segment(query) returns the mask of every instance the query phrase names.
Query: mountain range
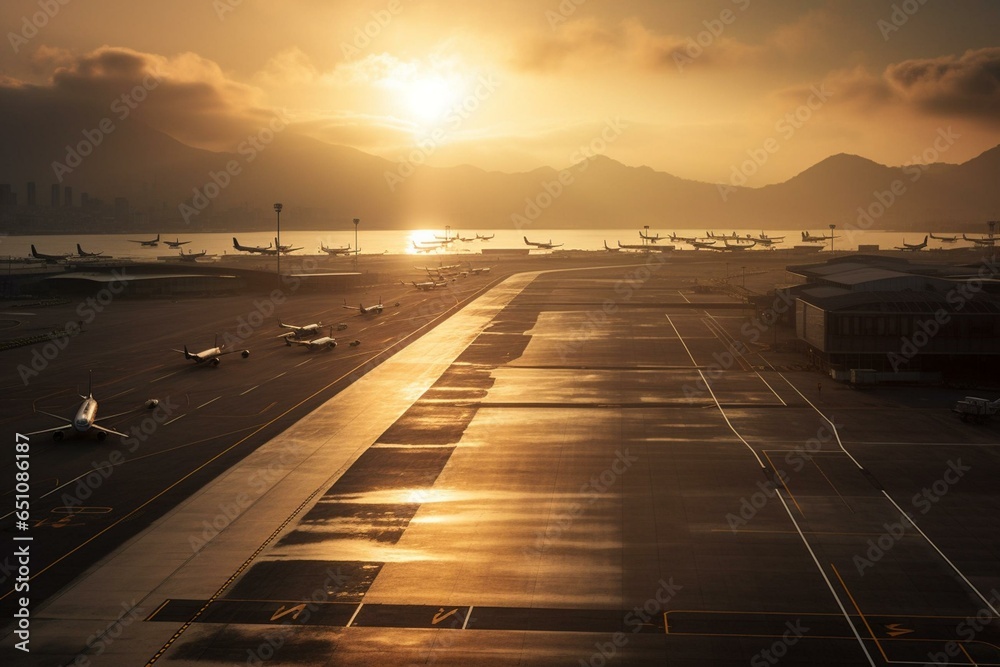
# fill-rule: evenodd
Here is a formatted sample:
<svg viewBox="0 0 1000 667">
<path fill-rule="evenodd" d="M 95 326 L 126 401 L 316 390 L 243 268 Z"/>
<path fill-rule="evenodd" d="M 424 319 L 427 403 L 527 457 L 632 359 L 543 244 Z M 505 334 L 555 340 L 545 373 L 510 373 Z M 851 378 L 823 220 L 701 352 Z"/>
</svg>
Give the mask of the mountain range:
<svg viewBox="0 0 1000 667">
<path fill-rule="evenodd" d="M 61 169 L 61 184 L 107 201 L 127 196 L 134 210 L 145 211 L 165 226 L 192 230 L 269 228 L 272 202 L 283 201 L 286 224 L 299 229 L 331 227 L 361 216 L 371 228 L 445 227 L 462 228 L 603 228 L 652 226 L 658 229 L 736 228 L 803 229 L 856 224 L 866 228 L 909 231 L 978 229 L 985 221 L 1000 218 L 1000 145 L 963 164 L 889 167 L 855 155 L 839 154 L 827 158 L 785 182 L 758 188 L 697 182 L 645 167 L 632 167 L 602 156 L 559 168 L 542 168 L 520 173 L 504 173 L 467 166 L 441 168 L 394 162 L 349 147 L 337 146 L 286 131 L 257 137 L 228 154 L 194 148 L 139 122 L 124 122 L 99 138 L 53 130 L 53 119 L 23 117 L 0 128 L 0 180 L 22 193 L 26 181 L 37 182 L 39 203 L 46 206 L 50 185 L 57 182 L 53 163 L 76 164 L 69 154 L 81 153 L 78 166 Z"/>
</svg>

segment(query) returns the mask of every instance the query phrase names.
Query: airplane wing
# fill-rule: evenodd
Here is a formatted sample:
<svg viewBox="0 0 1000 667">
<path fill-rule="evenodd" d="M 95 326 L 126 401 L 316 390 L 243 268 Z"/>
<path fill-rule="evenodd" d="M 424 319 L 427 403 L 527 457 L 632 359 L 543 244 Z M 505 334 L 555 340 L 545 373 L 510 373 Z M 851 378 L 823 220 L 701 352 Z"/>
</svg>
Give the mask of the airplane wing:
<svg viewBox="0 0 1000 667">
<path fill-rule="evenodd" d="M 43 434 L 66 430 L 69 426 L 71 429 L 72 425 L 71 422 L 67 421 L 66 425 L 40 430 L 22 434 L 26 436 Z"/>
<path fill-rule="evenodd" d="M 128 437 L 128 435 L 115 430 L 100 426 L 95 423 L 91 425 L 91 429 L 92 428 L 105 433 L 110 434 L 116 435 L 122 437 Z M 105 417 L 102 419 L 106 419 L 109 417 Z"/>
<path fill-rule="evenodd" d="M 60 415 L 55 414 L 41 410 L 36 410 L 36 412 L 56 419 L 64 422 L 67 424 L 72 424 L 72 420 Z M 50 432 L 48 431 L 41 431 L 44 432 Z M 54 430 L 59 430 L 57 429 L 51 429 Z M 30 435 L 29 433 L 25 435 Z"/>
</svg>

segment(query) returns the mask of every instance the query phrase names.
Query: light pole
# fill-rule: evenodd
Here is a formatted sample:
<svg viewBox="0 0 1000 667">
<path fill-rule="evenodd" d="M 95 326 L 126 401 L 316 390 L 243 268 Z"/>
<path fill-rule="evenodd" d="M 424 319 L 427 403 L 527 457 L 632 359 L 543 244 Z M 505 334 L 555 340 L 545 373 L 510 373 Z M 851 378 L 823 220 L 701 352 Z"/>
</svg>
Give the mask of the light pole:
<svg viewBox="0 0 1000 667">
<path fill-rule="evenodd" d="M 352 220 L 355 227 L 355 257 L 354 266 L 356 272 L 358 269 L 358 227 L 360 223 L 360 219 L 356 218 Z"/>
<path fill-rule="evenodd" d="M 831 231 L 830 245 L 831 247 L 830 249 L 832 254 L 834 247 L 834 230 L 836 226 L 835 224 L 830 224 L 829 227 Z"/>
<path fill-rule="evenodd" d="M 645 246 L 648 241 L 649 231 L 649 225 L 644 225 L 645 233 L 645 235 L 643 239 L 643 246 L 644 244 Z"/>
<path fill-rule="evenodd" d="M 275 203 L 274 208 L 277 218 L 277 233 L 275 241 L 276 243 L 277 269 L 277 274 L 280 280 L 281 275 L 280 268 L 280 258 L 281 254 L 280 237 L 280 216 L 283 206 L 281 203 Z"/>
</svg>

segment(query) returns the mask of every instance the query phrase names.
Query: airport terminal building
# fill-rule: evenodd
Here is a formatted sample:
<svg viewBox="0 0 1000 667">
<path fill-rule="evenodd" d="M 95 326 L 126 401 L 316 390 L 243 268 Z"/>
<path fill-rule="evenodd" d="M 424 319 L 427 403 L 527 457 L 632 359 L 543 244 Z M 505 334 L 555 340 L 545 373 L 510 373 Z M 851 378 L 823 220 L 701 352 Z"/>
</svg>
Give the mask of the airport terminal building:
<svg viewBox="0 0 1000 667">
<path fill-rule="evenodd" d="M 787 267 L 795 286 L 786 289 L 795 301 L 795 326 L 798 339 L 804 343 L 814 363 L 826 369 L 837 379 L 850 379 L 851 369 L 874 369 L 880 382 L 936 380 L 949 372 L 980 371 L 1000 368 L 1000 263 L 991 258 L 972 265 L 945 265 L 914 263 L 900 258 L 857 255 L 837 258 L 821 264 Z"/>
</svg>

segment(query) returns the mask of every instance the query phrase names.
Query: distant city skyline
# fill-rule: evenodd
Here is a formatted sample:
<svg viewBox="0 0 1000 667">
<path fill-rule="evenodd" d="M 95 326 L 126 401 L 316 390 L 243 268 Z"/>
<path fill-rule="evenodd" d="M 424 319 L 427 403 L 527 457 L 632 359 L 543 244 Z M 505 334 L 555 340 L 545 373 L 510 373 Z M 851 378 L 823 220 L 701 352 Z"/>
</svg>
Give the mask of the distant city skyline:
<svg viewBox="0 0 1000 667">
<path fill-rule="evenodd" d="M 269 127 L 403 162 L 410 160 L 443 167 L 468 163 L 489 170 L 523 172 L 545 165 L 562 168 L 598 152 L 631 166 L 644 165 L 688 179 L 758 187 L 784 181 L 830 155 L 846 152 L 893 166 L 935 158 L 959 164 L 1000 143 L 1000 48 L 994 45 L 1000 5 L 982 0 L 954 3 L 831 1 L 765 3 L 754 0 L 596 3 L 579 0 L 477 4 L 445 0 L 385 0 L 355 3 L 194 1 L 142 6 L 117 0 L 43 5 L 36 1 L 13 0 L 0 8 L 8 44 L 0 50 L 0 104 L 15 121 L 23 114 L 50 117 L 67 133 L 66 144 L 107 134 L 134 118 L 189 146 L 216 151 L 255 150 L 250 140 Z M 931 150 L 941 130 L 959 136 L 945 156 Z M 67 161 L 68 155 L 44 155 L 46 162 Z"/>
</svg>

